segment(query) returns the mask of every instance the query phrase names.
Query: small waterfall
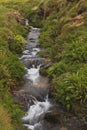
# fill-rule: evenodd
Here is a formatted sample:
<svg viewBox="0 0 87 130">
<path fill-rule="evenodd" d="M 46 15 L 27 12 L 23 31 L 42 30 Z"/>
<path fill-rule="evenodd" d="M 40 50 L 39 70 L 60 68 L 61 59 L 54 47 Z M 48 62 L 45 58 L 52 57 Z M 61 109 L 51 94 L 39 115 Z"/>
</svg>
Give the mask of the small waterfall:
<svg viewBox="0 0 87 130">
<path fill-rule="evenodd" d="M 32 67 L 33 68 L 27 69 L 27 74 L 24 76 L 28 77 L 26 78 L 29 79 L 34 83 L 36 83 L 37 79 L 38 81 L 39 74 L 40 64 L 39 67 L 38 65 L 36 69 L 34 65 L 32 65 Z"/>
<path fill-rule="evenodd" d="M 41 102 L 35 99 L 33 99 L 33 102 L 34 104 L 30 106 L 28 111 L 24 117 L 22 118 L 23 120 L 23 122 L 27 122 L 30 124 L 24 124 L 24 127 L 25 125 L 28 129 L 32 130 L 36 130 L 39 129 L 37 130 L 41 129 L 42 125 L 41 127 L 41 122 L 43 119 L 46 113 L 47 111 L 48 113 L 48 111 L 51 106 L 51 104 L 48 99 L 48 96 L 46 96 L 44 100 L 44 101 Z M 39 70 L 41 65 L 37 66 L 37 68 L 35 68 L 35 65 L 32 65 L 32 68 L 28 69 L 27 70 L 27 74 L 25 75 L 27 79 L 28 79 L 32 81 L 34 86 L 36 85 L 34 84 L 38 84 L 39 76 L 40 78 Z"/>
<path fill-rule="evenodd" d="M 23 121 L 26 122 L 26 121 L 29 122 L 29 126 L 28 124 L 24 124 L 24 126 L 25 126 L 29 129 L 34 130 L 37 126 L 41 127 L 41 123 L 39 123 L 43 120 L 45 113 L 46 115 L 46 111 L 47 113 L 50 107 L 51 107 L 51 103 L 49 101 L 47 97 L 45 100 L 45 101 L 42 102 L 38 101 L 34 101 L 34 104 L 31 106 L 30 107 L 27 113 L 23 118 Z"/>
</svg>

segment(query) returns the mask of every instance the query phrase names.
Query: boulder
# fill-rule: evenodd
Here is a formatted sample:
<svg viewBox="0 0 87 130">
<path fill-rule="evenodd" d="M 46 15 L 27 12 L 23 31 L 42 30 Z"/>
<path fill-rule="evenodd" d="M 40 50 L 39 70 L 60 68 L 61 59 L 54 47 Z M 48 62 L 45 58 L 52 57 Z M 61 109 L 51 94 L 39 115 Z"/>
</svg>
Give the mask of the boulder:
<svg viewBox="0 0 87 130">
<path fill-rule="evenodd" d="M 50 123 L 57 124 L 61 124 L 62 123 L 61 114 L 57 112 L 53 111 L 55 112 L 50 112 L 46 113 L 45 118 L 45 120 L 49 122 Z"/>
</svg>

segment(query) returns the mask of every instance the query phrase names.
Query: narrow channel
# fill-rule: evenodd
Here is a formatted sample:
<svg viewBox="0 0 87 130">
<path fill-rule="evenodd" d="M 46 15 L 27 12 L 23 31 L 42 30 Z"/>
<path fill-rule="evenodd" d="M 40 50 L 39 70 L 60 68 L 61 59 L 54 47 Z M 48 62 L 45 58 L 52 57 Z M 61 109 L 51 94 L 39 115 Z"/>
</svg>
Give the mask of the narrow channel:
<svg viewBox="0 0 87 130">
<path fill-rule="evenodd" d="M 28 92 L 30 94 L 31 100 L 31 104 L 30 101 L 28 102 L 27 103 L 28 110 L 22 120 L 24 124 L 22 124 L 28 128 L 26 129 L 35 130 L 42 130 L 44 129 L 42 124 L 45 114 L 48 112 L 52 105 L 51 104 L 48 98 L 48 93 L 49 89 L 48 80 L 47 78 L 40 75 L 39 71 L 40 67 L 44 64 L 44 61 L 45 59 L 38 56 L 38 52 L 40 51 L 39 44 L 38 42 L 40 33 L 40 29 L 38 28 L 31 27 L 28 37 L 27 44 L 24 51 L 22 57 L 21 55 L 20 59 L 24 64 L 27 71 L 27 72 L 24 77 L 25 83 L 23 87 L 22 91 Z"/>
</svg>

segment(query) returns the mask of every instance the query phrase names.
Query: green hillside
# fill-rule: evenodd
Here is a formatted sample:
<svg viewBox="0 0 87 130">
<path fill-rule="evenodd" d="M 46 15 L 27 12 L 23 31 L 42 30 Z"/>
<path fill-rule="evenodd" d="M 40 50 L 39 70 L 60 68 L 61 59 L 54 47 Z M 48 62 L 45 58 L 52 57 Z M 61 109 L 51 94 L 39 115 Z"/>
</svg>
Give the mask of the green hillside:
<svg viewBox="0 0 87 130">
<path fill-rule="evenodd" d="M 0 0 L 0 118 L 0 123 L 2 123 L 0 130 L 5 130 L 7 127 L 7 130 L 24 130 L 21 124 L 21 117 L 23 113 L 18 105 L 14 105 L 11 92 L 12 93 L 20 88 L 22 82 L 22 78 L 25 73 L 25 70 L 23 65 L 18 58 L 23 50 L 26 43 L 26 36 L 28 31 L 24 24 L 26 18 L 28 18 L 31 25 L 41 28 L 40 41 L 40 46 L 46 50 L 38 54 L 45 58 L 53 64 L 47 69 L 41 69 L 41 73 L 45 74 L 49 77 L 51 86 L 51 94 L 57 103 L 61 103 L 66 109 L 68 111 L 74 112 L 78 117 L 87 119 L 87 0 L 51 0 L 53 1 L 47 0 L 18 0 L 20 1 L 14 0 L 5 0 L 3 3 L 3 0 Z M 6 123 L 3 126 L 3 119 Z"/>
</svg>

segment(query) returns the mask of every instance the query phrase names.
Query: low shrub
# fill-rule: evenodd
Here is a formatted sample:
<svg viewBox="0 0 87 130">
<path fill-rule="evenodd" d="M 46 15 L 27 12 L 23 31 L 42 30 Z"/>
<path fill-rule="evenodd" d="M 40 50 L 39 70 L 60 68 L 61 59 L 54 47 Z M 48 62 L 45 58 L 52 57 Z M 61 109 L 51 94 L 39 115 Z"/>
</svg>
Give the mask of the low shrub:
<svg viewBox="0 0 87 130">
<path fill-rule="evenodd" d="M 79 102 L 83 103 L 87 101 L 87 65 L 84 65 L 83 67 L 79 69 L 76 73 L 66 73 L 59 77 L 59 79 L 56 85 L 57 85 L 56 88 L 56 98 L 64 105 L 65 105 L 68 110 L 72 107 L 73 102 L 75 103 L 77 101 L 81 101 Z"/>
<path fill-rule="evenodd" d="M 14 35 L 13 41 L 10 45 L 10 50 L 15 53 L 17 54 L 21 54 L 24 49 L 26 42 L 24 38 L 20 35 L 16 35 L 15 37 Z"/>
</svg>

